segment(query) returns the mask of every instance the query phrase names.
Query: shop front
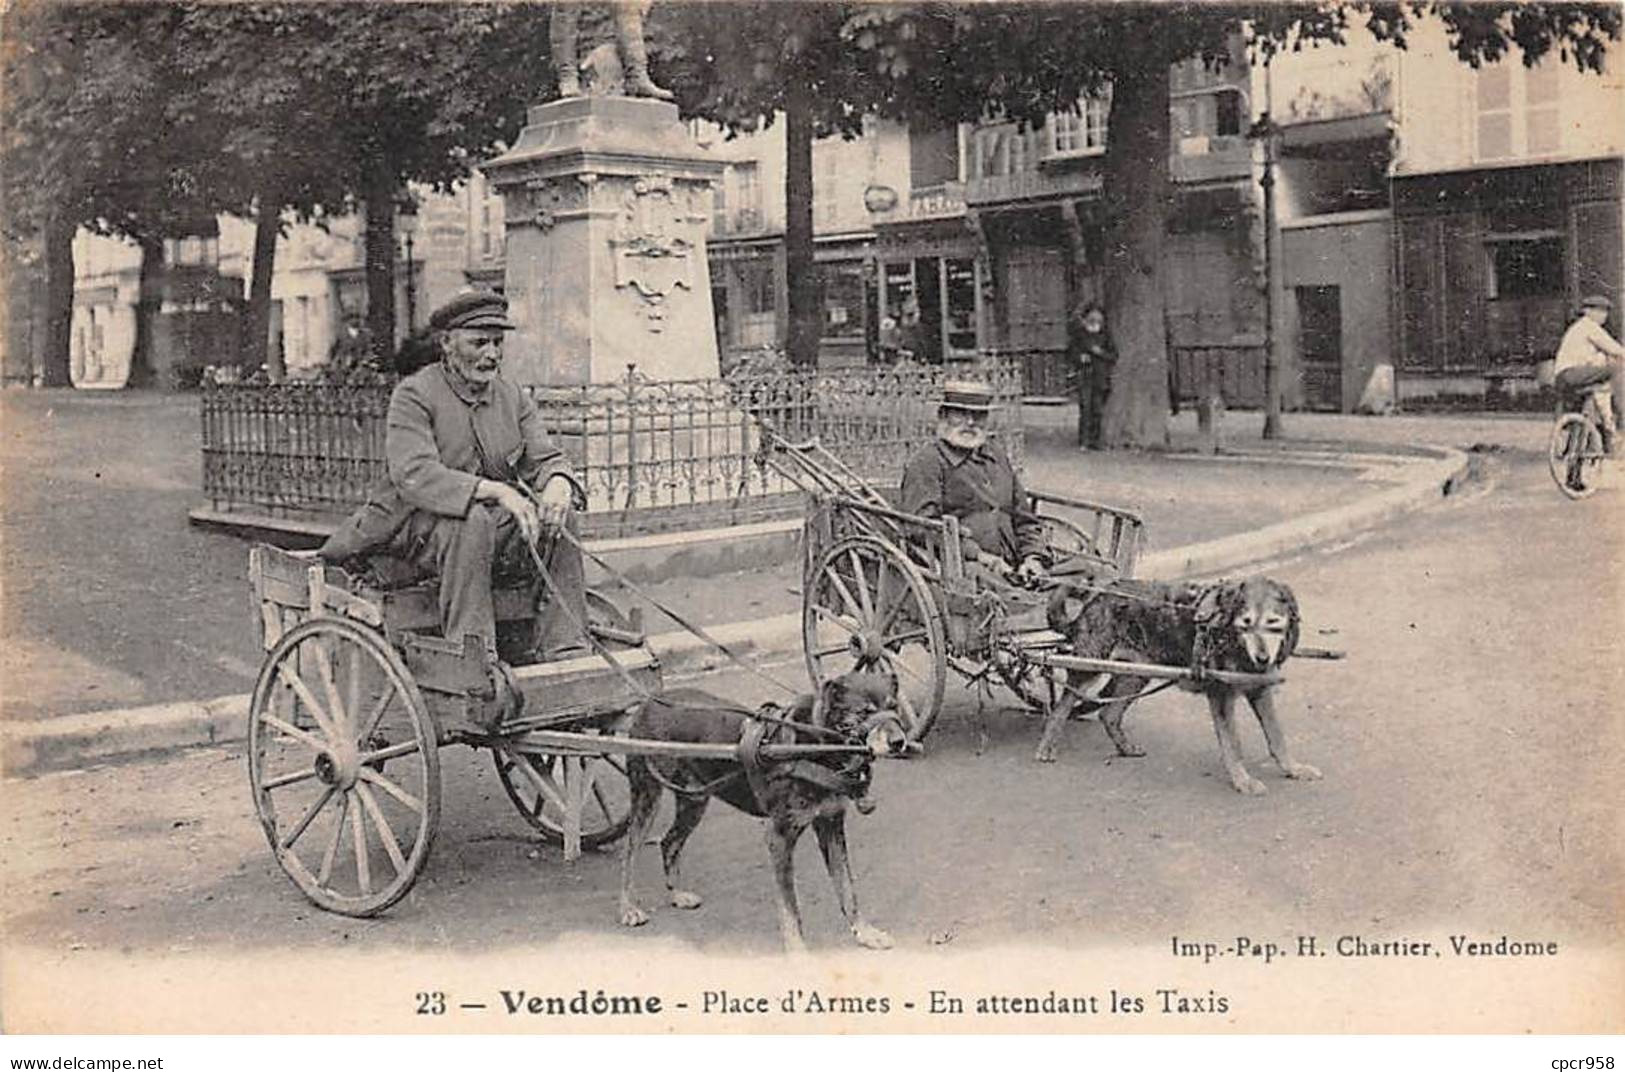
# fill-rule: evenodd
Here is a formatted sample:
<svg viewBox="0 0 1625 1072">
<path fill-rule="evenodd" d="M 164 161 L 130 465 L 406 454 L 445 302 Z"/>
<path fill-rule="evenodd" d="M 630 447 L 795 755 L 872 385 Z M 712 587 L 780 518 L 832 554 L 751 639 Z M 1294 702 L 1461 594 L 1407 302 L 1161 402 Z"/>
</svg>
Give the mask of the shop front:
<svg viewBox="0 0 1625 1072">
<path fill-rule="evenodd" d="M 986 312 L 991 300 L 992 281 L 975 235 L 960 218 L 923 224 L 903 224 L 879 229 L 874 254 L 877 279 L 876 309 L 879 325 L 878 340 L 883 361 L 902 356 L 906 350 L 917 361 L 934 364 L 974 359 L 986 340 Z"/>
</svg>

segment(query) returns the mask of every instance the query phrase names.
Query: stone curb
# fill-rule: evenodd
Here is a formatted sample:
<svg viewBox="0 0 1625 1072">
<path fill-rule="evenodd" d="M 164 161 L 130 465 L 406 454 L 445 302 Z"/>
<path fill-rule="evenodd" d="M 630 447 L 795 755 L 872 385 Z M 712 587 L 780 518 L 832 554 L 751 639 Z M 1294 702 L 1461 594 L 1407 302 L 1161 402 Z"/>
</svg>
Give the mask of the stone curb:
<svg viewBox="0 0 1625 1072">
<path fill-rule="evenodd" d="M 0 724 L 0 776 L 13 777 L 72 769 L 185 747 L 244 739 L 250 696 L 238 693 L 205 701 L 187 701 Z M 1447 448 L 1428 448 L 1433 457 L 1422 464 L 1403 484 L 1335 509 L 1219 539 L 1147 554 L 1136 572 L 1145 578 L 1166 580 L 1215 574 L 1331 542 L 1387 523 L 1448 495 L 1469 471 L 1467 454 Z M 710 634 L 745 660 L 784 659 L 799 651 L 802 640 L 799 612 L 711 627 Z M 665 673 L 677 679 L 732 666 L 727 658 L 694 635 L 679 631 L 650 636 L 649 642 Z M 774 675 L 792 681 L 800 676 L 798 672 Z"/>
</svg>

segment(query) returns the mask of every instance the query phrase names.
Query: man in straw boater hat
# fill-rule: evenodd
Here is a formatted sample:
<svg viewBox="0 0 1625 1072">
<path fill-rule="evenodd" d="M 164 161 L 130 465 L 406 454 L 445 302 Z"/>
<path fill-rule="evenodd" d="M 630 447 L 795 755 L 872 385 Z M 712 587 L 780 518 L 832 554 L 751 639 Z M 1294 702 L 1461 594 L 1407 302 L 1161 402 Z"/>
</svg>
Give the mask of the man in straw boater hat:
<svg viewBox="0 0 1625 1072">
<path fill-rule="evenodd" d="M 535 575 L 528 548 L 543 539 L 542 559 L 559 594 L 542 605 L 530 655 L 548 661 L 587 653 L 583 569 L 579 547 L 558 533 L 575 525 L 575 511 L 585 507 L 585 496 L 565 454 L 545 435 L 538 411 L 526 393 L 500 375 L 505 337 L 515 326 L 507 315 L 507 300 L 492 291 L 460 293 L 432 314 L 430 321 L 440 358 L 403 379 L 391 394 L 386 427 L 387 473 L 363 505 L 321 547 L 323 560 L 390 570 L 396 580 L 437 576 L 442 635 L 453 642 L 476 636 L 488 656 L 494 696 L 486 711 L 492 721 L 516 712 L 520 701 L 497 658 L 497 633 L 493 603 L 493 577 L 526 578 L 536 585 L 540 597 L 549 595 Z"/>
<path fill-rule="evenodd" d="M 1044 577 L 1049 563 L 1043 525 L 1031 510 L 1025 492 L 1005 452 L 987 439 L 994 394 L 987 384 L 963 380 L 945 381 L 939 402 L 936 441 L 920 449 L 907 463 L 902 481 L 900 509 L 907 513 L 934 518 L 949 515 L 959 519 L 967 562 L 979 565 L 998 577 L 1029 584 Z"/>
</svg>

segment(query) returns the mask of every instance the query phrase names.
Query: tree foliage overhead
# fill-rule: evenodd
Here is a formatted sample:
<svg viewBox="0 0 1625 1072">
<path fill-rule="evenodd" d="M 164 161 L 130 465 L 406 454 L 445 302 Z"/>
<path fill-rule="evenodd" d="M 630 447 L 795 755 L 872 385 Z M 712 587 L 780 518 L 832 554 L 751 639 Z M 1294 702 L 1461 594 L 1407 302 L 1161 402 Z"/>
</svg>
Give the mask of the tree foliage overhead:
<svg viewBox="0 0 1625 1072">
<path fill-rule="evenodd" d="M 448 189 L 521 128 L 526 104 L 541 98 L 551 82 L 545 7 L 514 3 L 233 2 L 83 3 L 25 0 L 4 12 L 4 99 L 3 186 L 8 234 L 40 232 L 54 219 L 71 234 L 78 225 L 142 240 L 186 232 L 219 213 L 266 215 L 273 227 L 289 206 L 307 219 L 349 212 L 362 203 L 389 200 L 409 181 Z M 372 214 L 369 285 L 377 304 L 392 307 L 393 212 Z"/>
</svg>

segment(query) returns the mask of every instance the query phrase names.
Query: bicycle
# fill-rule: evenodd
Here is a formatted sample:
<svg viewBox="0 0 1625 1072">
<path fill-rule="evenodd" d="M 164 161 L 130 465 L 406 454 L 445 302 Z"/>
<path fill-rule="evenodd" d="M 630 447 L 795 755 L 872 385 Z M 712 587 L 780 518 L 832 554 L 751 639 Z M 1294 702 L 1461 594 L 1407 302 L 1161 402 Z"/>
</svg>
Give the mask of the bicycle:
<svg viewBox="0 0 1625 1072">
<path fill-rule="evenodd" d="M 1553 426 L 1549 440 L 1548 459 L 1550 473 L 1564 495 L 1572 499 L 1586 499 L 1598 489 L 1603 463 L 1609 456 L 1604 446 L 1603 422 L 1612 419 L 1612 386 L 1606 382 L 1586 389 L 1579 411 L 1560 412 Z"/>
</svg>

